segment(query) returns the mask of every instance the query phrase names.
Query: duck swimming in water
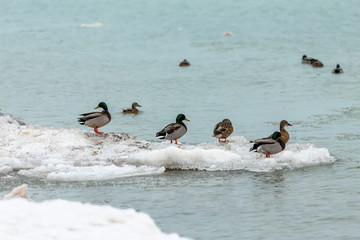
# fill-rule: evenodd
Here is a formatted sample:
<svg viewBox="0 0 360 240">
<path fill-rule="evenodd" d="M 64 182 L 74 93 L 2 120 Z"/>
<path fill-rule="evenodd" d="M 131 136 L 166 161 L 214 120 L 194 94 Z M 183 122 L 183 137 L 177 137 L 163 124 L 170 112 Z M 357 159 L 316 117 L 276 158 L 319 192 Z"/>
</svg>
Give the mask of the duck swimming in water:
<svg viewBox="0 0 360 240">
<path fill-rule="evenodd" d="M 307 64 L 311 64 L 311 62 L 313 59 L 314 58 L 309 58 L 305 55 L 303 55 L 302 59 L 302 63 Z"/>
<path fill-rule="evenodd" d="M 314 67 L 323 67 L 324 66 L 322 62 L 316 59 L 314 59 L 310 61 L 311 65 Z"/>
<path fill-rule="evenodd" d="M 217 123 L 214 128 L 213 133 L 213 137 L 215 137 L 219 139 L 219 142 L 227 142 L 227 140 L 226 140 L 233 132 L 233 127 L 231 122 L 229 119 L 225 119 L 221 122 Z M 222 141 L 221 139 L 226 139 Z"/>
<path fill-rule="evenodd" d="M 332 73 L 337 74 L 343 73 L 343 70 L 341 69 L 339 64 L 337 64 L 336 68 L 332 70 Z"/>
<path fill-rule="evenodd" d="M 183 122 L 183 120 L 189 121 L 191 121 L 187 119 L 184 114 L 178 114 L 177 118 L 176 119 L 176 123 L 171 123 L 164 128 L 156 134 L 156 137 L 159 139 L 166 139 L 171 141 L 175 140 L 175 144 L 177 144 L 177 139 L 181 138 L 187 131 L 187 127 L 186 126 Z"/>
<path fill-rule="evenodd" d="M 285 142 L 281 139 L 281 133 L 279 132 L 274 132 L 271 137 L 271 139 L 267 138 L 266 138 L 255 140 L 254 145 L 250 148 L 250 152 L 251 151 L 255 150 L 257 152 L 262 153 L 266 155 L 266 158 L 270 158 L 270 155 L 276 154 L 284 150 L 286 146 Z"/>
<path fill-rule="evenodd" d="M 140 107 L 142 106 L 137 103 L 138 102 L 133 102 L 135 103 L 132 103 L 132 108 L 124 109 L 123 108 L 123 113 L 126 114 L 136 114 L 138 113 L 138 109 L 135 107 Z"/>
<path fill-rule="evenodd" d="M 102 112 L 93 112 L 81 114 L 79 114 L 83 117 L 78 118 L 78 120 L 79 124 L 94 128 L 94 131 L 98 134 L 103 134 L 103 132 L 99 132 L 97 128 L 104 126 L 110 122 L 111 120 L 111 116 L 108 110 L 106 103 L 102 102 L 101 101 L 95 109 L 100 108 L 104 109 L 103 110 Z"/>
<path fill-rule="evenodd" d="M 185 58 L 179 65 L 180 67 L 189 66 L 190 66 L 190 64 Z"/>
</svg>

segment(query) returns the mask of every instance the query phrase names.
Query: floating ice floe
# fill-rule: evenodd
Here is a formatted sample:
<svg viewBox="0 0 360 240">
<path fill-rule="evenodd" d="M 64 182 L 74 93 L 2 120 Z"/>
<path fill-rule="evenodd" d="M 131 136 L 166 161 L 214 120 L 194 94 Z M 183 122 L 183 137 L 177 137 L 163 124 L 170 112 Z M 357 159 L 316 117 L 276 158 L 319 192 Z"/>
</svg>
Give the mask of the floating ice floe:
<svg viewBox="0 0 360 240">
<path fill-rule="evenodd" d="M 9 194 L 5 195 L 2 199 L 5 200 L 17 198 L 28 198 L 27 195 L 28 186 L 27 184 L 23 184 L 23 185 L 17 187 L 12 190 Z M 1 196 L 0 198 L 1 199 Z"/>
<path fill-rule="evenodd" d="M 99 28 L 104 26 L 104 24 L 100 23 L 93 23 L 89 24 L 81 24 L 80 27 L 83 28 Z"/>
<path fill-rule="evenodd" d="M 114 239 L 149 240 L 190 240 L 174 233 L 170 234 L 163 233 L 156 225 L 151 217 L 144 213 L 137 212 L 133 209 L 117 209 L 110 206 L 99 206 L 63 200 L 58 200 L 46 201 L 38 203 L 29 201 L 25 199 L 0 200 L 0 230 L 1 240 L 20 239 L 18 240 L 27 239 L 45 240 L 58 239 L 81 239 L 94 240 L 103 239 L 110 240 Z M 24 185 L 13 190 L 12 193 L 27 189 Z"/>
<path fill-rule="evenodd" d="M 55 181 L 74 181 L 105 180 L 126 177 L 161 174 L 167 169 L 220 171 L 231 170 L 242 170 L 258 172 L 266 172 L 284 169 L 294 169 L 333 163 L 335 159 L 326 148 L 318 148 L 312 144 L 288 144 L 284 151 L 267 159 L 261 154 L 248 151 L 251 145 L 244 137 L 239 136 L 230 138 L 230 142 L 225 144 L 216 142 L 192 145 L 186 144 L 179 146 L 163 142 L 151 142 L 142 140 L 127 134 L 121 134 L 109 133 L 101 135 L 76 129 L 54 128 L 26 125 L 21 121 L 15 120 L 11 115 L 1 115 L 0 120 L 0 176 L 4 177 L 15 173 L 22 176 L 37 178 L 43 178 Z"/>
</svg>

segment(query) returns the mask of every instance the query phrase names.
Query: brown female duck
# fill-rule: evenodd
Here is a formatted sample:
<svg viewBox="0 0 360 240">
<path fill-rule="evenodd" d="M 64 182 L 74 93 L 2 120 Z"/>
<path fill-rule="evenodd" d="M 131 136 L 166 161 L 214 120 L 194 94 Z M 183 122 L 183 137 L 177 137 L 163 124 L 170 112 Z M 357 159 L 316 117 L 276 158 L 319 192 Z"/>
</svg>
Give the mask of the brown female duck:
<svg viewBox="0 0 360 240">
<path fill-rule="evenodd" d="M 223 121 L 216 124 L 213 131 L 213 137 L 215 137 L 219 139 L 219 142 L 227 142 L 227 140 L 226 140 L 233 132 L 233 127 L 231 121 L 228 119 L 224 119 Z M 223 141 L 220 139 L 224 139 Z"/>
<path fill-rule="evenodd" d="M 123 113 L 128 114 L 128 113 L 132 114 L 136 114 L 138 113 L 138 109 L 135 107 L 140 107 L 142 106 L 137 103 L 138 102 L 133 102 L 135 103 L 132 103 L 132 108 L 124 109 L 123 108 Z"/>
</svg>

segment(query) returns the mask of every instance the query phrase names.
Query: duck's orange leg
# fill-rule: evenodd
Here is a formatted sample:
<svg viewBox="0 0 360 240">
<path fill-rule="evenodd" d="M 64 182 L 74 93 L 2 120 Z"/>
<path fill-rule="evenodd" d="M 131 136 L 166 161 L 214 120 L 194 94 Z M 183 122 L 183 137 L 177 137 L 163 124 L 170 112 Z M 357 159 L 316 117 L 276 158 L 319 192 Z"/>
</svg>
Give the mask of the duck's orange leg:
<svg viewBox="0 0 360 240">
<path fill-rule="evenodd" d="M 99 132 L 98 129 L 98 127 L 95 127 L 94 130 L 97 134 L 103 134 L 103 132 Z"/>
<path fill-rule="evenodd" d="M 270 158 L 270 154 L 266 154 L 266 158 Z"/>
<path fill-rule="evenodd" d="M 219 139 L 219 142 L 223 142 L 224 143 L 229 141 L 225 140 L 228 138 L 224 138 L 226 139 L 224 140 L 223 141 Z"/>
<path fill-rule="evenodd" d="M 171 145 L 173 143 L 171 139 Z"/>
<path fill-rule="evenodd" d="M 175 139 L 175 144 L 179 144 L 177 142 L 177 139 Z"/>
</svg>

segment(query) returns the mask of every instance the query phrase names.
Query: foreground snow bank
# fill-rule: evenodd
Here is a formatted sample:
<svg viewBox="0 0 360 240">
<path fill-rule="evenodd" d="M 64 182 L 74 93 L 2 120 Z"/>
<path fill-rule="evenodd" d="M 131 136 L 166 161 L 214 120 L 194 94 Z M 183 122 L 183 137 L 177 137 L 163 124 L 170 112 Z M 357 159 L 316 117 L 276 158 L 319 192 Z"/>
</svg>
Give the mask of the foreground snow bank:
<svg viewBox="0 0 360 240">
<path fill-rule="evenodd" d="M 16 188 L 0 202 L 0 240 L 24 240 L 42 240 L 63 239 L 70 240 L 77 239 L 96 240 L 100 239 L 113 240 L 179 240 L 190 240 L 181 237 L 177 234 L 167 234 L 162 232 L 148 215 L 144 213 L 137 212 L 133 209 L 129 209 L 123 210 L 114 208 L 110 206 L 99 206 L 64 200 L 54 200 L 37 203 L 19 197 L 26 196 L 27 184 Z"/>
</svg>

